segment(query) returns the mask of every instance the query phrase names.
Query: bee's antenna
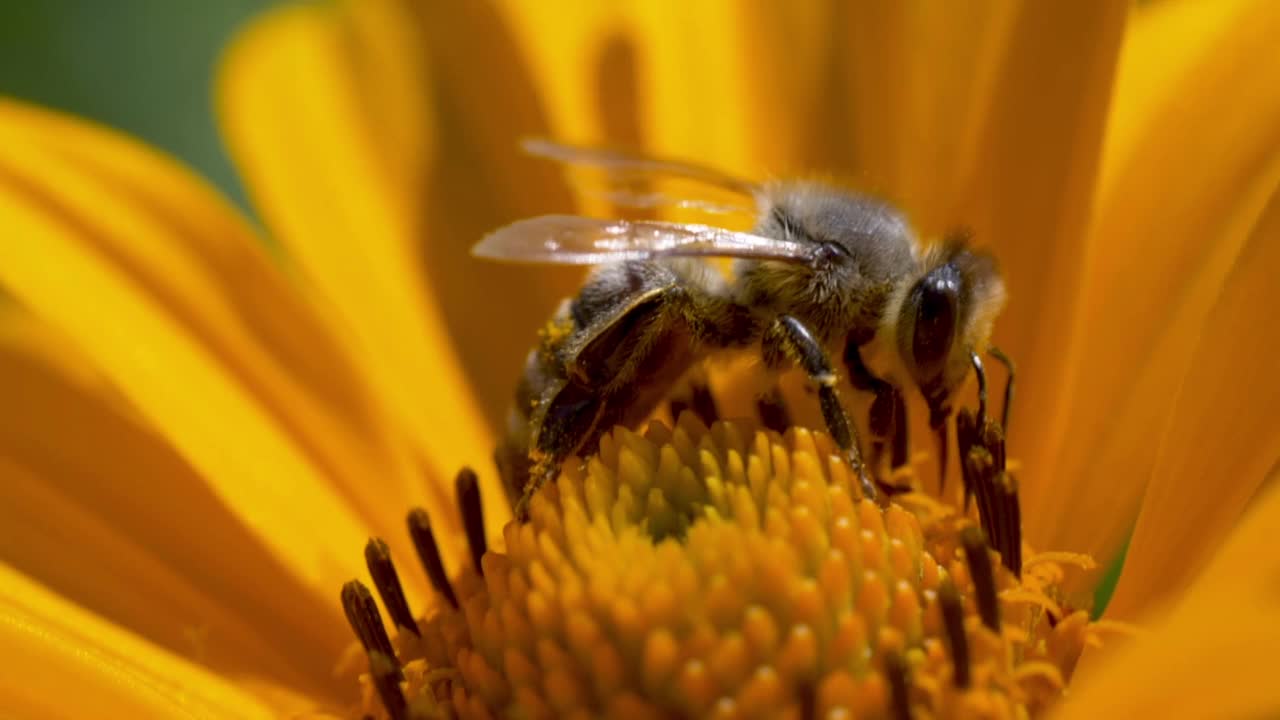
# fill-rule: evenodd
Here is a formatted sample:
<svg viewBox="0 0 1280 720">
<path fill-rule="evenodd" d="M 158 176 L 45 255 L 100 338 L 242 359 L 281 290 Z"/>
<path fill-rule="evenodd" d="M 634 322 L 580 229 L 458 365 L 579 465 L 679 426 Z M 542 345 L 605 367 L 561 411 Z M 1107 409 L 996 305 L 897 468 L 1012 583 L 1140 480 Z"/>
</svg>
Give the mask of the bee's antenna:
<svg viewBox="0 0 1280 720">
<path fill-rule="evenodd" d="M 972 364 L 974 368 L 978 384 L 978 393 L 979 405 L 977 419 L 978 417 L 978 426 L 981 427 L 985 424 L 987 407 L 987 385 L 984 366 L 979 356 L 971 350 L 970 355 Z"/>
<path fill-rule="evenodd" d="M 1014 397 L 1014 385 L 1016 370 L 1014 362 L 1001 350 L 994 346 L 988 347 L 988 353 L 1004 365 L 1007 371 L 1007 380 L 1004 393 L 1004 404 L 1002 410 L 1002 424 L 1006 439 L 1009 427 L 1011 408 Z"/>
</svg>

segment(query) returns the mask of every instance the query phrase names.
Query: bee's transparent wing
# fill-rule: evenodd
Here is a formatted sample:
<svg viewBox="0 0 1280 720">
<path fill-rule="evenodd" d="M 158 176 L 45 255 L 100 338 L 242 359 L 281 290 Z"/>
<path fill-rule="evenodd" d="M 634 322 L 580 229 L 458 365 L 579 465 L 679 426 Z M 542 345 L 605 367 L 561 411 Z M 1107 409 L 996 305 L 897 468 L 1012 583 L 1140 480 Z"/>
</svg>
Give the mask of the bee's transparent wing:
<svg viewBox="0 0 1280 720">
<path fill-rule="evenodd" d="M 714 169 L 678 160 L 652 157 L 620 150 L 566 145 L 540 138 L 530 138 L 522 141 L 522 148 L 529 154 L 573 166 L 597 168 L 606 172 L 618 183 L 638 182 L 643 180 L 665 177 L 684 178 L 754 199 L 762 192 L 761 186 Z M 626 195 L 617 189 L 618 198 L 626 199 Z"/>
<path fill-rule="evenodd" d="M 517 221 L 488 235 L 471 250 L 478 257 L 513 262 L 578 265 L 592 265 L 625 260 L 640 260 L 668 256 L 713 256 L 767 259 L 796 262 L 809 262 L 819 248 L 816 244 L 771 238 L 707 225 L 651 221 L 608 220 L 568 215 L 547 215 Z"/>
</svg>

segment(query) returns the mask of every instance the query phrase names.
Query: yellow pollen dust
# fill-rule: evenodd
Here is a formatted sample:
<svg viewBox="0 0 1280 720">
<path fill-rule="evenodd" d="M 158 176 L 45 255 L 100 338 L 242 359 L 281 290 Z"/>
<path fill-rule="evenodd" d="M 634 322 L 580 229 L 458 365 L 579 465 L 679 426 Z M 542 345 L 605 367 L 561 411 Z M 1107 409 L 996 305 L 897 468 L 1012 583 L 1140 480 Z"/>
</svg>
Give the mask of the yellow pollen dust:
<svg viewBox="0 0 1280 720">
<path fill-rule="evenodd" d="M 655 421 L 641 435 L 619 428 L 603 439 L 597 456 L 572 464 L 533 499 L 530 522 L 505 527 L 505 550 L 484 556 L 482 578 L 468 566 L 453 583 L 461 610 L 439 601 L 420 623 L 422 638 L 402 631 L 394 643 L 406 676 L 403 684 L 411 717 L 518 718 L 626 717 L 821 718 L 863 717 L 1034 717 L 1061 695 L 1091 631 L 1086 612 L 1064 609 L 1057 587 L 1073 565 L 1088 565 L 1087 559 L 1064 553 L 1025 553 L 1023 578 L 1015 577 L 986 549 L 995 592 L 998 630 L 983 613 L 962 538 L 977 522 L 947 505 L 922 495 L 899 496 L 886 508 L 860 498 L 857 481 L 828 436 L 794 427 L 783 437 L 742 422 L 718 422 L 710 429 L 686 412 L 673 429 Z M 362 714 L 387 717 L 366 674 Z"/>
</svg>

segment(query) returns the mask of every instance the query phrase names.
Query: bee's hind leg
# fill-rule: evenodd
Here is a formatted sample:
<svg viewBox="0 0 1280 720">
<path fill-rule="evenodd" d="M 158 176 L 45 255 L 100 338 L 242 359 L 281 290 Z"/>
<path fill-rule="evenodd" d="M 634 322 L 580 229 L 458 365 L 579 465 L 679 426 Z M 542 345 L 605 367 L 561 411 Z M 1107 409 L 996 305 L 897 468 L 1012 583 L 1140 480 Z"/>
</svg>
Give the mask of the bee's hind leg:
<svg viewBox="0 0 1280 720">
<path fill-rule="evenodd" d="M 878 499 L 878 493 L 868 474 L 860 449 L 856 426 L 851 423 L 838 397 L 835 386 L 837 378 L 831 362 L 821 344 L 801 321 L 791 315 L 780 315 L 762 335 L 761 346 L 765 364 L 773 368 L 779 368 L 788 360 L 799 366 L 816 386 L 823 418 L 831 437 L 846 454 L 852 468 L 857 474 L 863 495 L 871 499 Z"/>
<path fill-rule="evenodd" d="M 871 435 L 871 466 L 877 472 L 881 466 L 881 460 L 887 444 L 890 452 L 890 469 L 895 470 L 906 465 L 909 459 L 907 414 L 904 394 L 897 386 L 873 374 L 862 359 L 859 343 L 852 336 L 846 343 L 844 359 L 851 384 L 857 389 L 873 393 L 874 399 L 870 408 L 868 428 Z M 896 487 L 877 478 L 878 482 L 891 494 Z"/>
</svg>

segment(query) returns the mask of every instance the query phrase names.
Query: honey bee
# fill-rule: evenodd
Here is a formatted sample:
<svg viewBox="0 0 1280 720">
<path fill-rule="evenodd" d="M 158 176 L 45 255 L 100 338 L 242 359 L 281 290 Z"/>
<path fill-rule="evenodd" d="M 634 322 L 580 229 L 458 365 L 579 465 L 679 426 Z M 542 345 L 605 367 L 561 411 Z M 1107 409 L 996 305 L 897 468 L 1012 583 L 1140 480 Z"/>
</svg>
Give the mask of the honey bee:
<svg viewBox="0 0 1280 720">
<path fill-rule="evenodd" d="M 528 356 L 503 441 L 494 456 L 518 518 L 526 518 L 529 498 L 570 456 L 588 454 L 614 425 L 636 425 L 652 413 L 689 371 L 713 354 L 754 351 L 772 373 L 798 366 L 813 387 L 828 432 L 858 476 L 863 494 L 874 499 L 879 494 L 863 456 L 858 432 L 837 395 L 837 370 L 830 351 L 838 352 L 852 387 L 873 393 L 868 425 L 876 454 L 889 447 L 894 467 L 906 463 L 906 412 L 903 391 L 887 377 L 876 376 L 863 360 L 871 346 L 888 348 L 900 375 L 910 379 L 926 401 L 940 450 L 944 480 L 952 397 L 987 346 L 994 320 L 1005 300 L 1004 284 L 992 256 L 970 248 L 961 233 L 922 249 L 902 213 L 877 199 L 813 181 L 747 182 L 698 165 L 536 140 L 525 150 L 565 164 L 600 168 L 615 178 L 674 177 L 705 184 L 744 199 L 758 215 L 751 233 L 698 224 L 549 215 L 521 220 L 492 232 L 472 249 L 475 256 L 503 262 L 597 265 L 577 295 L 563 302 Z M 766 424 L 778 424 L 785 407 L 768 394 L 759 402 Z M 614 202 L 646 207 L 652 198 L 626 188 L 612 195 Z M 708 260 L 732 258 L 728 275 Z"/>
</svg>

